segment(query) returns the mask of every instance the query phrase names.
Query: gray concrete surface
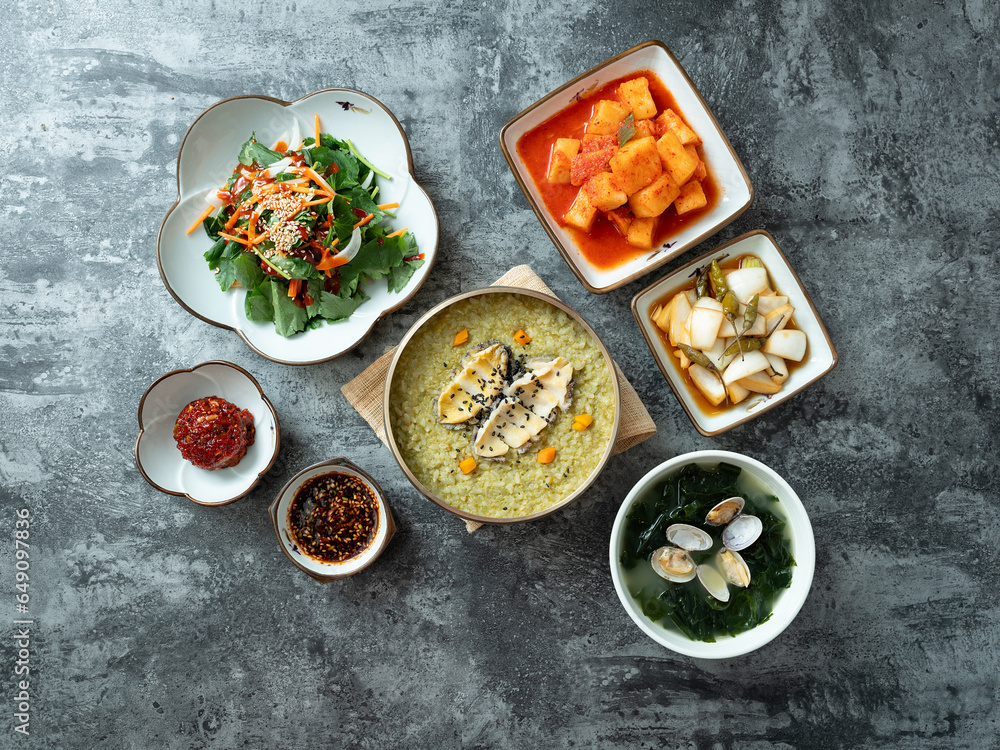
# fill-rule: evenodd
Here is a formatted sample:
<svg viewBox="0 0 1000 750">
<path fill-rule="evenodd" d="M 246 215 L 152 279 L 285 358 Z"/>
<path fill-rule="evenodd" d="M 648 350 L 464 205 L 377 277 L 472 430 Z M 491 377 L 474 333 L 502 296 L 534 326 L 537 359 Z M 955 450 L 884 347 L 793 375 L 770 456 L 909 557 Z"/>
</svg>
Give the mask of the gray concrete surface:
<svg viewBox="0 0 1000 750">
<path fill-rule="evenodd" d="M 466 747 L 471 748 L 989 748 L 1000 744 L 996 551 L 1000 529 L 997 430 L 1000 191 L 997 46 L 1000 12 L 995 2 L 791 2 L 563 3 L 154 3 L 5 3 L 0 28 L 0 213 L 0 633 L 0 734 L 0 748 Z M 628 308 L 644 279 L 606 296 L 591 296 L 575 281 L 536 221 L 502 159 L 496 136 L 506 120 L 545 92 L 612 54 L 654 37 L 676 52 L 730 136 L 757 189 L 753 208 L 699 251 L 753 228 L 767 228 L 794 262 L 838 346 L 841 365 L 818 385 L 750 424 L 713 440 L 696 433 L 654 366 Z M 231 333 L 196 320 L 172 300 L 157 275 L 153 248 L 159 222 L 174 198 L 176 149 L 187 126 L 205 106 L 233 94 L 256 93 L 291 99 L 333 84 L 369 91 L 396 112 L 410 137 L 417 173 L 438 208 L 443 229 L 434 278 L 357 350 L 331 363 L 301 369 L 275 365 L 253 354 Z M 461 525 L 413 491 L 387 451 L 340 396 L 339 387 L 400 337 L 421 312 L 452 293 L 488 282 L 516 263 L 528 263 L 601 332 L 658 422 L 658 437 L 615 459 L 581 502 L 539 523 L 466 534 Z M 699 448 L 730 448 L 763 460 L 784 475 L 803 498 L 813 522 L 819 552 L 813 589 L 799 617 L 779 639 L 750 656 L 722 663 L 698 662 L 663 650 L 632 625 L 617 602 L 605 561 L 608 530 L 633 478 L 667 457 Z M 161 373 L 217 357 L 250 369 L 276 404 L 284 433 L 279 461 L 254 493 L 232 507 L 210 510 L 156 492 L 143 481 L 132 460 L 138 398 Z M 319 586 L 288 564 L 276 545 L 265 510 L 277 489 L 301 466 L 344 453 L 379 477 L 392 499 L 400 532 L 376 568 L 339 584 Z M 15 734 L 14 521 L 19 508 L 30 509 L 30 737 Z"/>
</svg>

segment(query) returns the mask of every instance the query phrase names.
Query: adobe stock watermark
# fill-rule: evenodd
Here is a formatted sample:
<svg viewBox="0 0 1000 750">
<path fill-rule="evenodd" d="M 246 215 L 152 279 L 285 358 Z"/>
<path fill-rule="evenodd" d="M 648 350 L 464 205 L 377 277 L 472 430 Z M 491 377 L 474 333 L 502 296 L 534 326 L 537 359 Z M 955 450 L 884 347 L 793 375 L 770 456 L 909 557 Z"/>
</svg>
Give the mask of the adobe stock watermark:
<svg viewBox="0 0 1000 750">
<path fill-rule="evenodd" d="M 15 649 L 13 669 L 14 681 L 14 731 L 28 736 L 30 732 L 31 706 L 31 648 L 33 619 L 28 619 L 30 598 L 29 586 L 30 580 L 30 512 L 28 508 L 20 508 L 16 513 L 14 537 L 15 547 L 15 616 L 12 637 Z"/>
</svg>

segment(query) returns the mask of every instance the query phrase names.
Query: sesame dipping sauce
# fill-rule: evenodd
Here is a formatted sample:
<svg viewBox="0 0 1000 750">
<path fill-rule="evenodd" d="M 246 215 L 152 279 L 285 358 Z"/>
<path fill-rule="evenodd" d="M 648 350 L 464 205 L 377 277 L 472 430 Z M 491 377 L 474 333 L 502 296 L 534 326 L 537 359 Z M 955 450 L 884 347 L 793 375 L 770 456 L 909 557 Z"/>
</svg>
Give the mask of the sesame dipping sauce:
<svg viewBox="0 0 1000 750">
<path fill-rule="evenodd" d="M 293 539 L 303 553 L 320 561 L 330 563 L 344 562 L 364 552 L 374 542 L 379 526 L 378 500 L 370 487 L 358 477 L 338 472 L 331 472 L 310 478 L 298 490 L 288 507 L 287 522 Z"/>
</svg>

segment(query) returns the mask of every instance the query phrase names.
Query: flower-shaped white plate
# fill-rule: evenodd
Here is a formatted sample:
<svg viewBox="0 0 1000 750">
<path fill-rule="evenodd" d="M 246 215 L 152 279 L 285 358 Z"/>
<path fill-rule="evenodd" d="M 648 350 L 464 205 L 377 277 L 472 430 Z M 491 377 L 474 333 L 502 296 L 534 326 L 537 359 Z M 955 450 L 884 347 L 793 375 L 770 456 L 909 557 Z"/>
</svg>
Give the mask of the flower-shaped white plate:
<svg viewBox="0 0 1000 750">
<path fill-rule="evenodd" d="M 511 120 L 501 130 L 500 143 L 507 162 L 525 196 L 553 243 L 582 284 L 592 293 L 605 293 L 639 278 L 718 232 L 741 215 L 752 204 L 753 192 L 749 177 L 720 125 L 681 64 L 665 45 L 658 41 L 649 41 L 626 51 L 602 63 L 543 97 Z M 610 269 L 599 269 L 584 257 L 571 235 L 549 211 L 527 167 L 518 155 L 517 144 L 522 136 L 564 109 L 579 97 L 614 80 L 642 70 L 652 70 L 672 94 L 685 120 L 703 140 L 702 151 L 708 170 L 718 189 L 719 197 L 711 210 L 673 236 L 659 252 L 641 252 L 632 260 Z"/>
<path fill-rule="evenodd" d="M 160 377 L 147 389 L 139 404 L 138 415 L 140 430 L 134 449 L 135 461 L 140 472 L 149 484 L 167 494 L 185 496 L 197 504 L 214 506 L 228 504 L 247 494 L 274 463 L 280 446 L 280 428 L 275 410 L 255 379 L 245 370 L 229 362 L 209 361 L 188 369 L 175 370 Z M 173 428 L 179 414 L 188 403 L 210 396 L 218 396 L 243 409 L 248 409 L 254 416 L 255 439 L 242 460 L 234 467 L 211 471 L 200 469 L 183 458 L 173 438 Z"/>
<path fill-rule="evenodd" d="M 754 418 L 792 397 L 831 371 L 838 362 L 837 352 L 810 297 L 786 256 L 782 253 L 772 236 L 763 230 L 754 230 L 738 237 L 697 258 L 637 293 L 632 302 L 633 313 L 656 363 L 698 431 L 707 436 L 718 435 Z M 685 381 L 676 358 L 671 354 L 650 318 L 650 314 L 659 300 L 689 284 L 694 270 L 724 256 L 732 258 L 746 254 L 756 255 L 764 263 L 775 290 L 788 297 L 795 310 L 793 318 L 796 327 L 805 332 L 808 341 L 807 354 L 804 360 L 793 367 L 783 389 L 773 396 L 757 395 L 712 415 L 704 412 Z"/>
<path fill-rule="evenodd" d="M 182 142 L 178 158 L 178 200 L 163 219 L 157 241 L 157 262 L 165 287 L 184 309 L 209 323 L 235 331 L 251 349 L 267 359 L 284 364 L 303 365 L 328 361 L 356 347 L 370 332 L 378 320 L 403 305 L 416 293 L 431 271 L 436 254 L 439 231 L 438 216 L 427 194 L 414 178 L 411 152 L 405 133 L 393 114 L 376 99 L 352 89 L 334 88 L 315 92 L 291 103 L 263 96 L 242 96 L 223 100 L 208 108 L 192 123 Z M 202 229 L 186 235 L 186 231 L 206 207 L 205 196 L 209 189 L 223 186 L 237 163 L 241 145 L 255 132 L 259 141 L 268 145 L 313 134 L 315 113 L 320 116 L 322 130 L 342 140 L 352 139 L 359 152 L 393 179 L 378 178 L 380 200 L 401 204 L 385 226 L 409 228 L 426 260 L 401 293 L 389 293 L 385 279 L 366 284 L 365 292 L 371 299 L 360 306 L 349 319 L 321 326 L 286 338 L 276 333 L 272 321 L 249 321 L 244 312 L 245 291 L 239 288 L 221 291 L 203 256 L 212 243 Z"/>
</svg>

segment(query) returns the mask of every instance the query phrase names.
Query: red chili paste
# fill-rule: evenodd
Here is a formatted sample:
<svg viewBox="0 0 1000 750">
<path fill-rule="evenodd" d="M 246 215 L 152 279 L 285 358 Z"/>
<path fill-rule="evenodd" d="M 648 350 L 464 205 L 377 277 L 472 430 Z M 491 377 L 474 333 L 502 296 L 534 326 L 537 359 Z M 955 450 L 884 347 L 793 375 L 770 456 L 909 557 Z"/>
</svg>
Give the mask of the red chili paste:
<svg viewBox="0 0 1000 750">
<path fill-rule="evenodd" d="M 248 409 L 241 410 L 233 404 L 217 396 L 210 396 L 190 403 L 182 410 L 175 423 L 173 436 L 183 457 L 197 467 L 207 470 L 215 470 L 232 467 L 238 464 L 255 440 L 254 417 Z"/>
</svg>

